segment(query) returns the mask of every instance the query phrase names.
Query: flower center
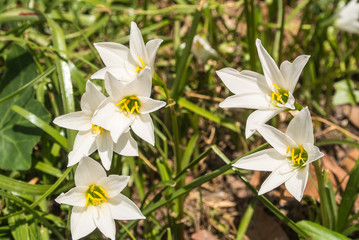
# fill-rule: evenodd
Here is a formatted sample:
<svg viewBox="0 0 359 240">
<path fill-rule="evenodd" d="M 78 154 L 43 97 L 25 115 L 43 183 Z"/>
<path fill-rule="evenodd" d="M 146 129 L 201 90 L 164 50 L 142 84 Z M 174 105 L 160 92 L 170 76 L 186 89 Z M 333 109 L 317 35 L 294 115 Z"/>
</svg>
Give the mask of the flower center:
<svg viewBox="0 0 359 240">
<path fill-rule="evenodd" d="M 120 101 L 116 105 L 120 107 L 120 111 L 121 111 L 128 115 L 133 114 L 139 114 L 140 102 L 137 96 L 136 95 L 133 95 L 125 97 Z"/>
<path fill-rule="evenodd" d="M 86 202 L 85 206 L 87 206 L 90 204 L 94 206 L 97 206 L 103 203 L 104 202 L 108 202 L 107 198 L 109 198 L 110 197 L 103 188 L 94 184 L 91 184 L 86 192 Z"/>
<path fill-rule="evenodd" d="M 288 92 L 288 91 L 281 89 L 274 83 L 272 83 L 275 88 L 276 88 L 277 92 L 272 92 L 272 96 L 271 101 L 273 105 L 277 106 L 278 103 L 283 104 L 283 105 L 287 103 L 289 97 Z"/>
<path fill-rule="evenodd" d="M 287 155 L 290 151 L 291 155 L 287 158 L 292 162 L 292 166 L 295 167 L 301 167 L 307 162 L 308 158 L 308 154 L 304 149 L 302 145 L 302 143 L 299 148 L 294 148 L 290 149 L 289 145 L 286 152 Z"/>
<path fill-rule="evenodd" d="M 142 71 L 145 67 L 146 66 L 143 61 L 141 57 L 138 57 L 139 61 L 140 61 L 142 66 L 137 66 L 135 72 L 138 73 Z"/>
<path fill-rule="evenodd" d="M 99 126 L 92 124 L 92 128 L 91 126 L 92 130 L 92 134 L 99 135 L 97 134 L 102 134 L 103 130 L 104 129 Z"/>
</svg>

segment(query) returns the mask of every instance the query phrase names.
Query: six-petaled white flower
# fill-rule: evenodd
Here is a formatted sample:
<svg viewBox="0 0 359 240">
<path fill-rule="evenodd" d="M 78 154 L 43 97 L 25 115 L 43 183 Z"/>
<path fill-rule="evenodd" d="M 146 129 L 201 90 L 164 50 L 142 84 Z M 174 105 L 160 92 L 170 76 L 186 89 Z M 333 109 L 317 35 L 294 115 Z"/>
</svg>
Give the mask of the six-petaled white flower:
<svg viewBox="0 0 359 240">
<path fill-rule="evenodd" d="M 289 124 L 285 134 L 275 128 L 264 124 L 258 126 L 257 130 L 267 141 L 273 148 L 257 152 L 239 159 L 233 166 L 239 168 L 251 170 L 266 171 L 273 171 L 262 185 L 259 191 L 259 195 L 263 194 L 275 188 L 284 183 L 288 191 L 299 201 L 302 199 L 303 193 L 307 183 L 309 168 L 310 163 L 324 156 L 314 144 L 313 128 L 310 113 L 308 108 L 304 108 L 295 116 Z"/>
<path fill-rule="evenodd" d="M 145 219 L 138 207 L 129 199 L 120 192 L 126 187 L 130 177 L 128 176 L 110 175 L 107 177 L 106 173 L 99 163 L 88 157 L 84 157 L 81 161 L 75 173 L 75 187 L 67 192 L 62 194 L 54 200 L 61 204 L 67 204 L 73 206 L 71 217 L 71 233 L 74 240 L 81 238 L 89 234 L 97 228 L 107 237 L 113 240 L 115 239 L 116 229 L 114 219 L 119 220 L 126 220 Z"/>
<path fill-rule="evenodd" d="M 235 94 L 225 99 L 219 106 L 223 108 L 241 108 L 258 109 L 248 116 L 246 127 L 246 138 L 249 138 L 255 132 L 258 125 L 265 123 L 280 112 L 289 109 L 295 109 L 293 93 L 299 77 L 310 56 L 306 55 L 302 55 L 296 58 L 293 63 L 286 61 L 282 63 L 279 70 L 273 59 L 263 47 L 260 40 L 257 39 L 256 44 L 264 75 L 252 71 L 246 70 L 240 72 L 231 68 L 225 68 L 216 72 L 228 89 Z"/>
<path fill-rule="evenodd" d="M 335 23 L 335 24 L 339 29 L 352 33 L 359 33 L 359 3 L 355 0 L 351 0 L 348 4 L 341 9 L 337 14 L 337 19 Z"/>
<path fill-rule="evenodd" d="M 131 27 L 130 40 L 129 42 L 130 48 L 118 43 L 106 42 L 95 43 L 94 45 L 101 57 L 106 67 L 101 69 L 91 76 L 92 79 L 104 79 L 106 72 L 109 72 L 118 79 L 122 81 L 133 81 L 137 76 L 146 66 L 150 67 L 152 77 L 154 73 L 154 62 L 158 48 L 163 41 L 160 39 L 155 39 L 148 41 L 145 45 L 140 31 L 135 22 L 131 22 Z"/>
<path fill-rule="evenodd" d="M 154 146 L 154 128 L 152 120 L 149 114 L 167 105 L 164 101 L 154 100 L 150 98 L 152 86 L 152 79 L 149 67 L 145 67 L 140 73 L 135 80 L 125 83 L 127 82 L 118 81 L 109 71 L 105 76 L 105 88 L 109 95 L 107 99 L 101 103 L 98 110 L 95 114 L 92 120 L 93 124 L 97 125 L 105 129 L 110 131 L 112 137 L 115 142 L 129 127 L 141 138 Z"/>
<path fill-rule="evenodd" d="M 83 156 L 87 156 L 98 150 L 102 163 L 106 170 L 109 170 L 112 162 L 113 151 L 121 155 L 134 156 L 138 155 L 137 143 L 131 136 L 128 128 L 124 130 L 117 143 L 114 143 L 109 132 L 97 125 L 92 124 L 91 120 L 101 102 L 107 99 L 89 80 L 86 85 L 86 90 L 81 99 L 81 107 L 82 111 L 78 111 L 60 116 L 54 119 L 54 123 L 62 127 L 79 131 L 75 139 L 73 149 L 69 154 L 69 159 L 68 166 L 71 166 L 79 162 Z"/>
</svg>

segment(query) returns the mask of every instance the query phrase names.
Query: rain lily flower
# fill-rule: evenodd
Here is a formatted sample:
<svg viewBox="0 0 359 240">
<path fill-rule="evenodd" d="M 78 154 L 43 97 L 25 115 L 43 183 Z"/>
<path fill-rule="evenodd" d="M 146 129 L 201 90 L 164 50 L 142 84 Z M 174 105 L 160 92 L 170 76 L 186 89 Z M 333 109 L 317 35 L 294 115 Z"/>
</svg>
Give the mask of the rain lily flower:
<svg viewBox="0 0 359 240">
<path fill-rule="evenodd" d="M 335 23 L 335 24 L 339 29 L 352 33 L 359 33 L 359 3 L 355 0 L 351 0 L 348 4 L 341 9 L 337 14 L 337 19 Z"/>
<path fill-rule="evenodd" d="M 62 193 L 55 200 L 57 203 L 66 204 L 73 206 L 70 222 L 71 222 L 71 233 L 74 240 L 81 238 L 89 234 L 97 228 L 107 237 L 113 240 L 115 239 L 116 229 L 114 219 L 119 220 L 126 220 L 145 219 L 138 207 L 129 199 L 120 192 L 126 187 L 130 177 L 128 176 L 111 175 L 107 177 L 106 173 L 99 163 L 89 157 L 84 157 L 81 161 L 75 173 L 75 187 L 70 190 L 66 193 Z"/>
<path fill-rule="evenodd" d="M 97 125 L 92 124 L 91 120 L 101 102 L 105 100 L 106 98 L 96 87 L 93 83 L 87 80 L 86 90 L 81 99 L 81 107 L 82 111 L 78 111 L 60 116 L 54 119 L 54 123 L 62 127 L 79 131 L 75 139 L 73 149 L 69 154 L 69 159 L 68 166 L 71 166 L 79 162 L 83 156 L 87 156 L 98 150 L 102 163 L 106 170 L 109 170 L 112 162 L 113 151 L 121 155 L 132 156 L 138 156 L 138 150 L 137 143 L 131 136 L 128 127 L 123 133 L 119 138 L 121 138 L 115 143 L 113 142 L 109 131 L 106 130 Z"/>
<path fill-rule="evenodd" d="M 145 45 L 140 31 L 135 22 L 131 22 L 131 27 L 130 40 L 129 42 L 130 48 L 118 43 L 106 42 L 95 43 L 94 46 L 98 51 L 106 67 L 101 69 L 91 76 L 92 79 L 105 79 L 106 72 L 109 72 L 118 79 L 122 81 L 133 81 L 137 76 L 146 66 L 150 67 L 151 72 L 151 76 L 153 76 L 155 71 L 154 68 L 154 62 L 156 55 L 158 49 L 163 40 L 161 39 L 155 39 L 148 41 Z"/>
<path fill-rule="evenodd" d="M 246 126 L 246 138 L 249 138 L 256 130 L 258 125 L 265 123 L 280 112 L 289 109 L 295 109 L 293 93 L 300 75 L 310 56 L 306 55 L 298 56 L 293 63 L 286 61 L 282 63 L 279 69 L 273 59 L 263 47 L 260 40 L 258 38 L 256 42 L 257 49 L 264 73 L 264 76 L 258 73 L 252 71 L 246 70 L 240 72 L 231 68 L 225 68 L 216 72 L 224 83 L 234 95 L 225 99 L 219 106 L 223 108 L 241 108 L 258 109 L 248 116 Z"/>
<path fill-rule="evenodd" d="M 149 114 L 165 106 L 166 102 L 151 99 L 150 97 L 152 86 L 152 79 L 149 67 L 146 66 L 140 73 L 135 80 L 128 83 L 120 81 L 109 72 L 105 76 L 105 88 L 109 95 L 107 99 L 101 103 L 98 110 L 95 114 L 92 120 L 92 123 L 109 131 L 114 141 L 117 142 L 117 140 L 129 127 L 141 138 L 153 145 L 155 141 L 154 136 L 154 128 L 152 120 Z"/>
<path fill-rule="evenodd" d="M 299 201 L 301 200 L 307 183 L 310 163 L 324 156 L 314 144 L 313 128 L 310 113 L 308 108 L 304 108 L 295 116 L 289 124 L 285 134 L 275 128 L 265 124 L 259 125 L 257 130 L 267 141 L 273 148 L 256 152 L 240 159 L 232 166 L 239 168 L 251 170 L 266 171 L 273 171 L 262 185 L 258 193 L 260 195 L 265 193 L 275 188 L 284 183 L 288 191 Z"/>
<path fill-rule="evenodd" d="M 216 55 L 217 54 L 216 52 L 205 39 L 198 35 L 196 35 L 193 40 L 192 48 L 191 50 L 194 55 L 196 58 L 199 64 L 202 64 L 206 62 L 212 55 Z"/>
</svg>

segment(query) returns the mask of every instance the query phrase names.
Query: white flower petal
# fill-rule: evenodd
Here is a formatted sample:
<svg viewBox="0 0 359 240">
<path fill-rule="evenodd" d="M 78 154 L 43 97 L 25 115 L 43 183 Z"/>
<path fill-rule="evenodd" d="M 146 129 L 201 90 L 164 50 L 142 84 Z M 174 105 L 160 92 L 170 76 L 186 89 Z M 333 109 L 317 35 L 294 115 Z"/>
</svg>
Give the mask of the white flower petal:
<svg viewBox="0 0 359 240">
<path fill-rule="evenodd" d="M 284 161 L 282 165 L 271 173 L 261 186 L 260 191 L 259 189 L 258 195 L 261 195 L 277 187 L 286 181 L 292 176 L 296 173 L 295 172 L 290 165 L 289 161 Z"/>
<path fill-rule="evenodd" d="M 140 31 L 136 24 L 137 23 L 131 22 L 130 43 L 129 41 L 130 46 L 130 50 L 133 58 L 137 63 L 138 61 L 138 65 L 140 65 L 140 61 L 139 61 L 138 57 L 142 58 L 143 62 L 147 65 L 149 64 L 149 60 L 146 47 Z"/>
<path fill-rule="evenodd" d="M 107 92 L 110 96 L 109 98 L 113 101 L 119 102 L 125 95 L 126 94 L 125 89 L 126 84 L 120 81 L 113 75 L 109 72 L 108 71 L 105 75 L 105 88 Z"/>
<path fill-rule="evenodd" d="M 288 146 L 291 148 L 294 148 L 298 146 L 291 138 L 277 129 L 271 126 L 264 124 L 257 126 L 257 131 L 265 138 L 268 143 L 280 153 L 285 156 Z"/>
<path fill-rule="evenodd" d="M 152 77 L 151 72 L 149 67 L 146 67 L 138 74 L 137 79 L 134 80 L 125 85 L 124 92 L 126 92 L 126 96 L 133 95 L 146 97 L 150 97 L 152 88 Z"/>
<path fill-rule="evenodd" d="M 114 151 L 119 154 L 121 155 L 128 156 L 138 156 L 138 146 L 136 141 L 134 140 L 129 131 L 125 132 L 120 136 L 120 137 L 117 143 L 114 144 Z"/>
<path fill-rule="evenodd" d="M 125 67 L 106 67 L 101 69 L 94 73 L 91 77 L 91 79 L 105 79 L 105 76 L 107 72 L 108 72 L 114 76 L 117 79 L 124 82 L 128 82 L 134 80 L 137 76 L 137 74 L 135 74 L 135 67 L 131 65 L 126 62 L 125 65 Z"/>
<path fill-rule="evenodd" d="M 257 110 L 250 114 L 246 122 L 246 137 L 247 139 L 255 133 L 258 125 L 266 123 L 267 121 L 275 116 L 280 112 L 284 110 L 285 109 L 272 109 L 274 110 L 269 109 L 267 110 Z"/>
<path fill-rule="evenodd" d="M 85 112 L 81 111 L 76 111 L 78 112 L 74 112 L 63 115 L 56 118 L 55 118 L 53 122 L 57 125 L 64 128 L 75 130 L 87 130 L 91 129 L 91 118 L 92 116 Z"/>
<path fill-rule="evenodd" d="M 80 162 L 75 173 L 74 179 L 75 181 L 75 185 L 78 186 L 87 186 L 87 187 L 93 184 L 94 184 L 101 179 L 101 178 L 106 177 L 106 173 L 102 166 L 96 161 L 89 157 L 84 157 Z"/>
<path fill-rule="evenodd" d="M 216 72 L 225 85 L 231 92 L 235 94 L 254 93 L 263 93 L 270 94 L 271 92 L 266 83 L 266 81 L 263 75 L 250 71 L 244 71 L 240 72 L 235 69 L 226 67 Z"/>
<path fill-rule="evenodd" d="M 86 192 L 88 189 L 88 187 L 84 186 L 78 186 L 80 187 L 75 187 L 71 189 L 67 192 L 65 193 L 61 193 L 55 200 L 57 203 L 61 204 L 65 204 L 73 206 L 84 207 L 86 203 Z"/>
<path fill-rule="evenodd" d="M 104 235 L 112 240 L 115 240 L 116 230 L 116 228 L 115 223 L 108 206 L 110 204 L 102 203 L 100 207 L 96 207 L 97 213 L 93 214 L 93 217 L 96 225 L 99 229 Z"/>
<path fill-rule="evenodd" d="M 100 55 L 102 60 L 105 64 L 108 67 L 117 66 L 121 67 L 125 64 L 123 63 L 128 60 L 129 56 L 129 49 L 125 46 L 121 44 L 117 43 L 109 42 L 101 42 L 99 43 L 94 43 L 95 48 L 96 48 Z"/>
<path fill-rule="evenodd" d="M 287 128 L 286 134 L 294 140 L 297 144 L 298 145 L 305 143 L 309 143 L 314 144 L 314 140 L 313 127 L 310 113 L 307 107 L 303 109 L 290 121 L 290 122 Z"/>
<path fill-rule="evenodd" d="M 309 166 L 304 167 L 304 168 L 296 170 L 294 175 L 289 178 L 285 183 L 285 185 L 288 191 L 299 201 L 302 199 L 305 188 L 307 184 L 309 170 Z"/>
<path fill-rule="evenodd" d="M 93 153 L 97 149 L 96 142 L 96 137 L 91 133 L 91 129 L 87 131 L 79 131 L 77 135 L 76 136 L 73 147 L 73 150 L 69 153 L 68 158 L 68 167 L 76 164 L 85 156 L 87 156 Z"/>
<path fill-rule="evenodd" d="M 111 135 L 114 142 L 117 142 L 119 137 L 123 134 L 122 133 L 128 129 L 132 121 L 133 120 L 129 117 L 125 116 L 114 103 L 110 102 L 110 100 L 105 100 L 99 107 L 99 109 L 95 114 L 92 119 L 92 123 L 101 127 L 109 131 Z"/>
<path fill-rule="evenodd" d="M 113 146 L 114 144 L 110 134 L 111 133 L 105 130 L 103 132 L 96 137 L 96 143 L 99 155 L 103 166 L 107 171 L 110 169 L 113 155 Z"/>
<path fill-rule="evenodd" d="M 284 79 L 275 62 L 273 59 L 262 45 L 260 40 L 258 39 L 257 38 L 256 43 L 257 49 L 259 57 L 267 83 L 270 88 L 274 89 L 274 87 L 272 83 L 276 84 L 279 88 L 287 90 L 289 90 L 290 87 L 289 82 Z"/>
<path fill-rule="evenodd" d="M 92 82 L 88 80 L 86 84 L 86 92 L 82 95 L 81 102 L 81 108 L 82 110 L 92 114 L 96 111 L 101 102 L 107 98 L 97 89 L 97 88 Z"/>
<path fill-rule="evenodd" d="M 246 93 L 242 94 L 238 94 L 231 96 L 227 98 L 222 102 L 218 105 L 222 108 L 243 108 L 254 109 L 267 110 L 272 108 L 273 106 L 270 102 L 270 97 L 267 95 L 263 93 Z"/>
<path fill-rule="evenodd" d="M 153 77 L 154 71 L 154 63 L 157 52 L 158 49 L 160 45 L 163 41 L 162 39 L 155 39 L 148 41 L 146 44 L 146 48 L 149 59 L 149 65 L 151 69 L 152 75 Z"/>
<path fill-rule="evenodd" d="M 308 61 L 310 57 L 309 55 L 302 55 L 298 56 L 291 64 L 289 61 L 283 61 L 280 67 L 280 71 L 285 79 L 290 82 L 290 86 L 288 90 L 293 93 L 297 83 L 300 75 L 303 69 Z"/>
<path fill-rule="evenodd" d="M 112 175 L 107 176 L 109 177 L 105 177 L 101 179 L 97 182 L 97 185 L 102 187 L 107 193 L 110 197 L 110 198 L 114 198 L 115 197 L 122 192 L 122 191 L 127 185 L 130 179 L 130 177 L 128 176 Z"/>
<path fill-rule="evenodd" d="M 120 194 L 113 198 L 109 199 L 109 203 L 108 205 L 110 209 L 112 215 L 114 219 L 121 220 L 130 220 L 141 219 L 145 219 L 145 218 L 137 206 L 132 201 L 122 194 Z"/>
<path fill-rule="evenodd" d="M 93 206 L 89 206 L 87 207 L 74 207 L 73 206 L 70 223 L 71 221 L 71 230 L 72 240 L 76 240 L 88 235 L 89 234 L 93 231 L 95 230 L 96 226 L 93 219 L 92 215 L 92 211 L 95 210 Z"/>
<path fill-rule="evenodd" d="M 235 163 L 234 162 L 233 166 L 238 168 L 250 170 L 265 171 L 273 171 L 283 164 L 283 160 L 284 161 L 288 160 L 283 155 L 279 153 L 274 149 L 268 149 L 260 151 L 259 151 L 255 153 L 251 154 L 240 159 Z"/>
<path fill-rule="evenodd" d="M 155 141 L 154 134 L 154 128 L 152 120 L 149 114 L 146 114 L 142 115 L 137 115 L 134 121 L 131 126 L 132 129 L 135 133 L 137 135 L 141 138 L 146 141 L 152 145 L 154 145 Z"/>
<path fill-rule="evenodd" d="M 156 111 L 161 108 L 165 106 L 166 104 L 166 102 L 157 100 L 154 100 L 148 97 L 138 97 L 140 101 L 140 106 L 139 110 L 141 114 L 147 114 Z"/>
<path fill-rule="evenodd" d="M 313 162 L 324 156 L 324 155 L 320 150 L 319 148 L 310 143 L 305 143 L 304 142 L 303 147 L 308 154 L 308 158 L 306 163 L 303 165 L 308 165 Z"/>
</svg>

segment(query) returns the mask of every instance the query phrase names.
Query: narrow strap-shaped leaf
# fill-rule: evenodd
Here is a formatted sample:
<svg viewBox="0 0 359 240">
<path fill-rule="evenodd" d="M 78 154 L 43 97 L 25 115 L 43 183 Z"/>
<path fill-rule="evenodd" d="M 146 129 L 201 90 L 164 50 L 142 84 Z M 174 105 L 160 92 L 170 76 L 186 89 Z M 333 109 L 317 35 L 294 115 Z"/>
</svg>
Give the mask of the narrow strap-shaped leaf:
<svg viewBox="0 0 359 240">
<path fill-rule="evenodd" d="M 17 204 L 26 209 L 26 211 L 30 212 L 32 214 L 47 227 L 56 235 L 58 239 L 65 240 L 65 239 L 59 231 L 48 222 L 45 218 L 38 214 L 35 210 L 31 208 L 31 206 L 17 197 L 0 190 L 0 195 L 13 201 Z"/>
<path fill-rule="evenodd" d="M 179 98 L 178 103 L 178 104 L 187 109 L 197 114 L 221 125 L 235 132 L 239 132 L 240 129 L 234 124 L 230 122 L 226 121 L 222 121 L 224 120 L 220 117 L 206 110 L 187 100 L 183 98 Z"/>
<path fill-rule="evenodd" d="M 67 146 L 67 142 L 66 138 L 60 135 L 58 131 L 42 120 L 35 115 L 29 112 L 25 109 L 17 105 L 14 105 L 10 108 L 14 111 L 29 121 L 33 124 L 41 129 L 48 134 L 66 150 L 68 149 Z"/>
<path fill-rule="evenodd" d="M 347 227 L 348 219 L 354 204 L 357 198 L 359 187 L 359 160 L 358 160 L 355 165 L 351 173 L 347 184 L 344 193 L 343 193 L 341 202 L 339 206 L 338 212 L 338 216 L 336 230 L 340 232 L 341 232 Z"/>
<path fill-rule="evenodd" d="M 324 240 L 322 239 L 329 240 L 349 240 L 351 239 L 339 233 L 324 227 L 319 224 L 310 221 L 304 220 L 301 221 L 296 224 L 307 233 L 307 235 L 313 240 Z"/>
</svg>

